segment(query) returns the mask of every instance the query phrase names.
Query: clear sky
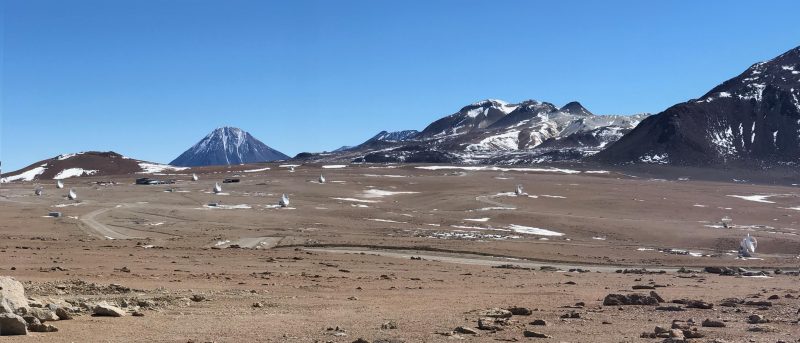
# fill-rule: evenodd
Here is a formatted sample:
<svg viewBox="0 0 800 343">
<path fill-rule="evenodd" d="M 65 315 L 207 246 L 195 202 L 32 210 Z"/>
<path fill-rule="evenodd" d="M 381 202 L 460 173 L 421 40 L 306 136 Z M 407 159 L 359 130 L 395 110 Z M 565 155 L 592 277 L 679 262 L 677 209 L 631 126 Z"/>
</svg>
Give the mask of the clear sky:
<svg viewBox="0 0 800 343">
<path fill-rule="evenodd" d="M 217 126 L 239 126 L 272 147 L 290 155 L 305 151 L 319 151 L 357 144 L 381 130 L 421 129 L 432 121 L 480 99 L 497 98 L 512 102 L 534 99 L 561 105 L 576 99 L 597 114 L 623 114 L 660 111 L 676 103 L 696 97 L 755 63 L 800 45 L 800 1 L 576 1 L 366 0 L 362 1 L 114 0 L 2 0 L 2 87 L 0 153 L 6 171 L 63 153 L 91 150 L 113 150 L 131 157 L 167 163 Z"/>
</svg>

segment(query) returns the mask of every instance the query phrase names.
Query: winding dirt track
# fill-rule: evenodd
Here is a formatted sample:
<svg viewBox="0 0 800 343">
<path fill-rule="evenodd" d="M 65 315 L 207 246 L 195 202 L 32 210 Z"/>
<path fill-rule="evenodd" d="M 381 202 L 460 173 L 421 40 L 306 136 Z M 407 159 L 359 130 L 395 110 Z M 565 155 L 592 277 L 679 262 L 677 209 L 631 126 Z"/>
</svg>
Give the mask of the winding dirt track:
<svg viewBox="0 0 800 343">
<path fill-rule="evenodd" d="M 144 238 L 142 237 L 134 237 L 117 231 L 96 220 L 96 217 L 113 209 L 114 208 L 103 208 L 91 212 L 80 217 L 81 227 L 85 229 L 91 234 L 108 239 L 129 239 Z"/>
</svg>

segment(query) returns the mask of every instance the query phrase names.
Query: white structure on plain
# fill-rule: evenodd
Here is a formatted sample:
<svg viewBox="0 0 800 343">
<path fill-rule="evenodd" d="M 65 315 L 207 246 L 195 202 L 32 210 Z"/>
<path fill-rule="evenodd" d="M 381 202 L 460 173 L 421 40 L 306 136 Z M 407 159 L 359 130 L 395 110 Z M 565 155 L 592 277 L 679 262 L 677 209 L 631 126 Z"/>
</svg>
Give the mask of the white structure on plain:
<svg viewBox="0 0 800 343">
<path fill-rule="evenodd" d="M 74 189 L 70 189 L 68 194 L 67 196 L 69 200 L 75 200 L 77 199 L 77 195 Z"/>
<path fill-rule="evenodd" d="M 65 188 L 64 187 L 63 181 L 59 180 L 57 180 L 56 187 L 59 189 Z"/>
<path fill-rule="evenodd" d="M 214 185 L 213 191 L 215 194 L 223 192 L 222 191 L 222 189 L 218 182 Z"/>
<path fill-rule="evenodd" d="M 283 194 L 279 202 L 280 207 L 288 207 L 290 203 L 289 198 L 285 195 L 287 194 Z"/>
<path fill-rule="evenodd" d="M 290 166 L 289 169 L 290 172 L 294 172 L 295 170 L 294 166 Z"/>
<path fill-rule="evenodd" d="M 198 176 L 194 173 L 192 175 L 192 181 L 197 181 L 199 180 Z"/>
<path fill-rule="evenodd" d="M 42 187 L 37 187 L 35 190 L 35 194 L 36 196 L 40 196 L 43 194 L 43 190 Z"/>
<path fill-rule="evenodd" d="M 514 195 L 520 196 L 525 194 L 522 185 L 517 185 L 514 193 L 516 194 Z"/>
<path fill-rule="evenodd" d="M 725 228 L 729 228 L 731 223 L 732 223 L 732 218 L 728 217 L 730 216 L 726 216 L 721 219 L 721 223 L 724 229 Z"/>
<path fill-rule="evenodd" d="M 748 232 L 746 237 L 741 241 L 740 246 L 739 252 L 740 256 L 745 257 L 752 257 L 755 253 L 758 244 L 756 238 L 751 236 Z"/>
<path fill-rule="evenodd" d="M 322 175 L 320 175 L 318 180 L 320 184 L 321 183 L 325 183 L 326 181 L 325 177 Z"/>
</svg>

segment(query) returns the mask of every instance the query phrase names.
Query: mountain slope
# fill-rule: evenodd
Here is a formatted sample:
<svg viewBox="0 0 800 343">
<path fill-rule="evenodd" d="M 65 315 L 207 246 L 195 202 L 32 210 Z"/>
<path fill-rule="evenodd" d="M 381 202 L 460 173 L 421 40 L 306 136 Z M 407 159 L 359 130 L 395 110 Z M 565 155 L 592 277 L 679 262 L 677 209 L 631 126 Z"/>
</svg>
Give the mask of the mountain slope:
<svg viewBox="0 0 800 343">
<path fill-rule="evenodd" d="M 19 170 L 3 174 L 0 182 L 28 181 L 62 179 L 84 176 L 127 175 L 129 174 L 158 173 L 166 171 L 177 171 L 186 169 L 128 158 L 114 152 L 100 152 L 93 151 L 61 155 L 45 160 L 39 161 Z"/>
<path fill-rule="evenodd" d="M 620 137 L 638 124 L 647 114 L 630 116 L 608 115 L 594 115 L 578 102 L 571 102 L 560 108 L 550 103 L 528 100 L 516 104 L 512 104 L 499 100 L 490 99 L 477 102 L 462 108 L 457 112 L 434 121 L 421 131 L 408 130 L 391 133 L 384 131 L 355 147 L 346 150 L 320 154 L 303 154 L 303 159 L 323 161 L 346 160 L 373 162 L 426 162 L 479 163 L 489 161 L 493 163 L 521 163 L 525 161 L 540 160 L 535 157 L 546 153 L 546 160 L 561 159 L 574 160 L 592 154 Z"/>
<path fill-rule="evenodd" d="M 171 165 L 184 166 L 237 165 L 235 164 L 263 162 L 286 159 L 290 157 L 269 147 L 246 132 L 240 129 L 232 127 L 220 127 L 213 131 L 170 163 Z"/>
<path fill-rule="evenodd" d="M 679 104 L 647 119 L 625 136 L 593 158 L 599 161 L 614 163 L 652 163 L 703 166 L 738 165 L 745 166 L 766 166 L 780 164 L 796 165 L 800 160 L 800 76 L 800 46 L 769 61 L 754 64 L 741 74 L 717 86 L 700 98 Z"/>
</svg>

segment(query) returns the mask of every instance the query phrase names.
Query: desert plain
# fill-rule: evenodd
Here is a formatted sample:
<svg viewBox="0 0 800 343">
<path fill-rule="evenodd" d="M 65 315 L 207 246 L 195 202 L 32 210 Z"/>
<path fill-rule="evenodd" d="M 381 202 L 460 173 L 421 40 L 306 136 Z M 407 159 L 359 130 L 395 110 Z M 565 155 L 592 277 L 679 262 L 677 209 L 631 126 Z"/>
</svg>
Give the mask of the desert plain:
<svg viewBox="0 0 800 343">
<path fill-rule="evenodd" d="M 790 183 L 772 185 L 731 179 L 703 180 L 677 175 L 662 178 L 589 168 L 525 167 L 470 167 L 439 165 L 288 165 L 275 163 L 198 169 L 166 175 L 129 175 L 65 179 L 65 189 L 57 189 L 53 181 L 10 183 L 0 187 L 0 274 L 22 282 L 31 307 L 63 307 L 72 319 L 46 321 L 58 332 L 31 332 L 23 336 L 2 336 L 0 342 L 526 342 L 800 342 L 800 191 Z M 758 253 L 750 259 L 736 256 L 740 240 L 748 234 L 758 238 Z M 173 185 L 135 185 L 135 178 L 177 179 Z M 99 302 L 121 310 L 120 317 L 98 315 L 94 309 Z M 285 208 L 276 204 L 283 193 L 291 200 Z M 79 195 L 76 201 L 64 198 L 70 187 Z M 224 178 L 239 178 L 239 183 L 222 183 Z M 42 196 L 33 194 L 36 186 L 44 188 Z M 212 191 L 215 182 L 223 188 L 219 194 Z M 523 194 L 515 194 L 516 185 L 523 186 Z"/>
</svg>

